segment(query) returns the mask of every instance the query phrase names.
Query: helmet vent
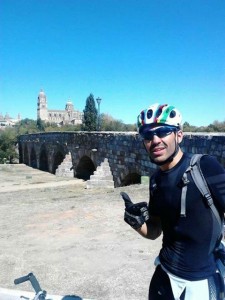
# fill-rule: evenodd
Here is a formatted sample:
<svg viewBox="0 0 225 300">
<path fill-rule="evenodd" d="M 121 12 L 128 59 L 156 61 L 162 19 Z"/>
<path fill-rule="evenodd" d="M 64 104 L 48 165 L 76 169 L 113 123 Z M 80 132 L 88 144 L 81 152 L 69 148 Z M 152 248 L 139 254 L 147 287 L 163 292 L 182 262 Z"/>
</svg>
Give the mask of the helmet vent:
<svg viewBox="0 0 225 300">
<path fill-rule="evenodd" d="M 156 113 L 156 118 L 158 118 L 161 114 L 162 112 L 162 108 L 159 108 Z"/>
<path fill-rule="evenodd" d="M 151 109 L 147 111 L 147 118 L 150 119 L 151 118 L 153 114 L 153 110 Z"/>
<path fill-rule="evenodd" d="M 170 118 L 174 118 L 176 115 L 175 109 L 174 111 L 173 109 L 170 113 Z"/>
</svg>

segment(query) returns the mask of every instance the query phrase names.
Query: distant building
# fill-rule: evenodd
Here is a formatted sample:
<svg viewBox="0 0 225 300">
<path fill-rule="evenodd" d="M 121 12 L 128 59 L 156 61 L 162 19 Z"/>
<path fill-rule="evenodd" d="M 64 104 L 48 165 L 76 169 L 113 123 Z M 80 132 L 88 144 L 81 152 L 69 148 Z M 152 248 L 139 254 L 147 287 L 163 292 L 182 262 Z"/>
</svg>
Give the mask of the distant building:
<svg viewBox="0 0 225 300">
<path fill-rule="evenodd" d="M 74 108 L 73 104 L 70 100 L 66 102 L 65 110 L 48 110 L 47 105 L 47 99 L 45 94 L 43 90 L 41 90 L 38 96 L 37 107 L 37 119 L 40 119 L 45 122 L 55 123 L 59 125 L 74 124 L 72 125 L 82 124 L 83 113 L 78 111 L 79 110 L 74 110 Z"/>
<path fill-rule="evenodd" d="M 18 118 L 12 118 L 7 112 L 4 117 L 1 112 L 0 115 L 0 129 L 4 129 L 6 127 L 14 127 L 20 120 L 21 122 L 21 117 L 19 113 L 17 117 Z"/>
</svg>

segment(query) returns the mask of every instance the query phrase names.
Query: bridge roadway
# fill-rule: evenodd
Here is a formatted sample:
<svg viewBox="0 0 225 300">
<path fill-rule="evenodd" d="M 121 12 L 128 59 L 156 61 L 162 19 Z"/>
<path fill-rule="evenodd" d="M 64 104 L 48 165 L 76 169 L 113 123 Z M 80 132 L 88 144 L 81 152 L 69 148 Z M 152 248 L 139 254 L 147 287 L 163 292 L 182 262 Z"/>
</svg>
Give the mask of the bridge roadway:
<svg viewBox="0 0 225 300">
<path fill-rule="evenodd" d="M 144 148 L 140 136 L 135 132 L 49 132 L 47 133 L 39 133 L 35 134 L 21 135 L 19 139 L 19 148 L 20 162 L 32 167 L 55 174 L 56 170 L 65 158 L 66 154 L 71 153 L 72 163 L 75 177 L 86 180 L 89 179 L 99 165 L 107 158 L 112 174 L 115 187 L 123 186 L 141 182 L 141 176 L 150 176 L 155 169 L 155 165 L 151 163 Z M 203 153 L 210 154 L 216 157 L 225 168 L 225 133 L 184 133 L 184 138 L 181 146 L 183 150 L 189 153 Z"/>
</svg>

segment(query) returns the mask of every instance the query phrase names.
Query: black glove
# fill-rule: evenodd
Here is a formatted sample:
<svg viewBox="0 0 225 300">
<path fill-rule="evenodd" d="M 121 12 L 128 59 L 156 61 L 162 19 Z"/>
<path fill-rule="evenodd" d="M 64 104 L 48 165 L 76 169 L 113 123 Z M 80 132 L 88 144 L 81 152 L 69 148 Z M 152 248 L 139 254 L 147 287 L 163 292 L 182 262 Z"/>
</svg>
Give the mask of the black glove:
<svg viewBox="0 0 225 300">
<path fill-rule="evenodd" d="M 125 206 L 124 221 L 127 223 L 133 228 L 136 229 L 140 228 L 143 224 L 149 220 L 149 216 L 147 203 L 145 202 L 135 203 L 137 204 L 132 203 L 131 199 L 130 198 L 125 192 L 122 192 L 120 193 L 125 203 Z"/>
</svg>

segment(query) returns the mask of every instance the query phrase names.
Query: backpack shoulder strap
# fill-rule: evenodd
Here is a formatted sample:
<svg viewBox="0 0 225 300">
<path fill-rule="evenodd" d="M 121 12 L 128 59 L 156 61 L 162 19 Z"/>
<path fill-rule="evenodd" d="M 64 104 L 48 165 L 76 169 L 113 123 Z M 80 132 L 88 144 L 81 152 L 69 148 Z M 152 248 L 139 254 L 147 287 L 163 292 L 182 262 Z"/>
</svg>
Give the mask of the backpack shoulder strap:
<svg viewBox="0 0 225 300">
<path fill-rule="evenodd" d="M 187 175 L 189 171 L 190 172 L 191 167 L 190 162 L 188 167 L 185 171 L 182 177 L 182 184 L 181 199 L 181 203 L 180 216 L 182 217 L 186 217 L 186 198 L 187 190 L 187 186 L 189 182 Z"/>
<path fill-rule="evenodd" d="M 212 211 L 217 221 L 222 228 L 222 221 L 217 209 L 216 208 L 213 201 L 211 194 L 206 181 L 202 172 L 200 165 L 200 160 L 202 156 L 206 155 L 208 154 L 195 154 L 190 158 L 190 163 L 188 167 L 184 173 L 182 178 L 183 184 L 181 196 L 181 208 L 180 215 L 183 217 L 187 216 L 186 215 L 186 201 L 187 185 L 189 181 L 187 177 L 188 172 L 190 172 L 194 182 L 201 193 L 206 200 L 208 205 Z"/>
<path fill-rule="evenodd" d="M 193 156 L 192 156 L 190 164 L 190 172 L 193 179 L 197 187 L 203 196 L 206 200 L 208 205 L 212 211 L 220 227 L 222 228 L 222 221 L 217 209 L 214 204 L 209 188 L 201 169 L 200 164 L 200 160 L 203 155 L 201 154 L 197 154 Z"/>
<path fill-rule="evenodd" d="M 200 165 L 198 164 L 196 168 L 196 165 L 202 156 L 202 154 L 194 154 L 190 159 L 189 165 L 185 171 L 182 177 L 182 184 L 181 203 L 181 207 L 180 216 L 182 217 L 186 217 L 186 202 L 187 186 L 189 182 L 187 174 L 190 173 L 191 173 L 193 179 L 196 185 L 202 194 L 203 192 L 204 186 L 202 190 L 202 182 L 201 177 L 198 176 L 198 172 L 200 171 Z M 194 171 L 194 175 L 193 173 Z"/>
</svg>

